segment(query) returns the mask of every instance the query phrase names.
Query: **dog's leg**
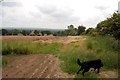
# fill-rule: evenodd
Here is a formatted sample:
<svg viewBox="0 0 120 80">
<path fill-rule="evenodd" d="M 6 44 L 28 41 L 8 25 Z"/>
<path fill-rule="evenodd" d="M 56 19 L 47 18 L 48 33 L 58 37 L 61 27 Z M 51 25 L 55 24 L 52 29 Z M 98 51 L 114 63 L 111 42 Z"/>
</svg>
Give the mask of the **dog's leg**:
<svg viewBox="0 0 120 80">
<path fill-rule="evenodd" d="M 84 69 L 84 71 L 82 73 L 83 77 L 86 71 L 87 72 L 88 72 L 90 68 L 88 68 Z"/>
<path fill-rule="evenodd" d="M 96 68 L 94 68 L 94 71 L 96 71 Z"/>
<path fill-rule="evenodd" d="M 100 69 L 98 67 L 97 73 L 99 73 Z"/>
<path fill-rule="evenodd" d="M 85 72 L 85 71 L 85 69 L 82 73 L 83 77 Z"/>
<path fill-rule="evenodd" d="M 83 68 L 82 67 L 78 70 L 77 74 L 79 74 L 79 73 Z"/>
</svg>

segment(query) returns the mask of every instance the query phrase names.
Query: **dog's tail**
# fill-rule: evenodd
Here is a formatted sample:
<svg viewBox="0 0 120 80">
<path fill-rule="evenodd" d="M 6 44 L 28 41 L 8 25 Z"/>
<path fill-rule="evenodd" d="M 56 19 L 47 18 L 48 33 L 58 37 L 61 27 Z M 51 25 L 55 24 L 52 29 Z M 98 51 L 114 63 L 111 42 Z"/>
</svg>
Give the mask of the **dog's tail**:
<svg viewBox="0 0 120 80">
<path fill-rule="evenodd" d="M 80 65 L 81 65 L 81 63 L 79 59 L 77 59 L 77 64 Z"/>
</svg>

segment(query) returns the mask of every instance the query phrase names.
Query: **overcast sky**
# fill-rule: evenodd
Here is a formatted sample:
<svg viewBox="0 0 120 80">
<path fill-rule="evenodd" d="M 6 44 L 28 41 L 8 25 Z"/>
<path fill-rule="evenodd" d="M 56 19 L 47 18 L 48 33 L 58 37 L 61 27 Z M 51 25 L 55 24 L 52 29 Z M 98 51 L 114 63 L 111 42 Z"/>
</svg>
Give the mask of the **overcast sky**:
<svg viewBox="0 0 120 80">
<path fill-rule="evenodd" d="M 87 28 L 90 27 L 96 27 L 97 23 L 111 16 L 114 12 L 118 10 L 118 3 L 120 0 L 5 0 L 0 3 L 0 21 L 2 16 L 2 25 L 0 25 L 1 26 L 4 28 L 5 27 L 13 27 L 17 28 L 24 27 L 44 28 L 60 29 L 64 29 L 67 28 L 68 25 L 73 24 L 76 28 L 80 25 L 86 26 Z"/>
</svg>

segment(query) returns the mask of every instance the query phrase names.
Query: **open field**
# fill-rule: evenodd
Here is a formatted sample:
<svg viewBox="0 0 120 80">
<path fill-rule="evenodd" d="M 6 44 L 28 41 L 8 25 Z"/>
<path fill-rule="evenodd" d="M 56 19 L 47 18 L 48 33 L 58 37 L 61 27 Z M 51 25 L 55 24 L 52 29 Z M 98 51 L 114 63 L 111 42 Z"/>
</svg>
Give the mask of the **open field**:
<svg viewBox="0 0 120 80">
<path fill-rule="evenodd" d="M 81 76 L 81 71 L 79 75 L 76 75 L 76 73 L 79 68 L 79 67 L 76 62 L 77 58 L 80 58 L 81 61 L 85 61 L 94 59 L 98 59 L 98 58 L 102 59 L 104 65 L 99 74 L 95 74 L 94 72 L 89 71 L 89 72 L 84 75 L 86 75 L 85 78 L 98 78 L 96 77 L 103 78 L 117 78 L 118 76 L 117 72 L 118 60 L 118 52 L 112 49 L 113 44 L 116 44 L 111 42 L 115 40 L 114 39 L 107 37 L 108 38 L 103 37 L 101 38 L 97 38 L 93 37 L 93 38 L 85 36 L 68 36 L 64 37 L 52 36 L 2 36 L 3 46 L 2 52 L 5 54 L 3 57 L 3 61 L 7 64 L 3 65 L 3 77 L 6 78 L 10 77 L 21 78 L 21 77 L 26 78 L 32 78 L 30 77 L 39 78 L 45 77 L 52 78 L 74 78 L 78 77 L 83 78 L 85 77 Z M 27 55 L 18 55 L 20 54 L 29 54 Z M 6 55 L 5 53 L 9 54 L 10 55 Z M 106 38 L 107 40 L 107 41 L 105 40 Z"/>
</svg>

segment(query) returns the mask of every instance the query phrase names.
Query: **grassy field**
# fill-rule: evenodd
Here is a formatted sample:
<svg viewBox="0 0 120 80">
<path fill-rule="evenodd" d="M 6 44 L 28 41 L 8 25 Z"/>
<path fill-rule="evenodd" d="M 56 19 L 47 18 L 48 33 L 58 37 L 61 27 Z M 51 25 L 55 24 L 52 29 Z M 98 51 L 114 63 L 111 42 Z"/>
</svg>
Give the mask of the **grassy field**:
<svg viewBox="0 0 120 80">
<path fill-rule="evenodd" d="M 71 74 L 75 74 L 79 68 L 79 67 L 76 62 L 77 58 L 78 58 L 82 61 L 80 62 L 84 61 L 96 59 L 100 58 L 101 59 L 102 59 L 104 66 L 102 69 L 103 70 L 117 70 L 118 68 L 118 53 L 120 52 L 118 48 L 120 48 L 120 45 L 118 45 L 118 41 L 117 41 L 111 37 L 107 36 L 103 37 L 104 36 L 94 37 L 87 36 L 86 39 L 81 40 L 79 41 L 68 43 L 67 44 L 54 42 L 52 43 L 44 43 L 40 42 L 26 41 L 25 40 L 19 41 L 13 41 L 15 42 L 9 41 L 3 41 L 2 46 L 2 52 L 4 55 L 8 54 L 12 54 L 16 55 L 21 54 L 52 54 L 58 56 L 61 61 L 61 62 L 60 66 L 63 71 Z M 86 72 L 86 77 L 96 77 L 96 75 L 90 72 L 88 72 L 87 74 Z M 2 64 L 7 64 L 7 63 L 4 59 L 4 63 Z M 77 75 L 76 77 L 82 77 L 81 75 Z"/>
</svg>

